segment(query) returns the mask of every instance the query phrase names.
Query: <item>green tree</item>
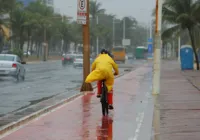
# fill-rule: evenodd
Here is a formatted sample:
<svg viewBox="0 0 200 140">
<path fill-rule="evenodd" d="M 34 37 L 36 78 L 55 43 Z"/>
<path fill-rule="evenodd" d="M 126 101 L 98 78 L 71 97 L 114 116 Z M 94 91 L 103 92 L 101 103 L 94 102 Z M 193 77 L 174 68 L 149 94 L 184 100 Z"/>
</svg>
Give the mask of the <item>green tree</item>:
<svg viewBox="0 0 200 140">
<path fill-rule="evenodd" d="M 197 64 L 197 70 L 199 70 L 199 62 L 197 53 L 196 49 L 195 38 L 193 33 L 194 29 L 197 24 L 197 23 L 196 19 L 199 11 L 199 7 L 197 7 L 197 4 L 192 0 L 166 0 L 163 5 L 163 21 L 167 23 L 173 25 L 163 32 L 164 35 L 166 32 L 170 33 L 179 32 L 181 28 L 181 30 L 183 30 L 187 29 L 189 34 L 192 46 Z"/>
<path fill-rule="evenodd" d="M 13 17 L 10 20 L 11 27 L 13 32 L 13 36 L 12 37 L 15 41 L 15 47 L 17 47 L 21 50 L 23 50 L 24 40 L 25 42 L 24 34 L 25 28 L 25 24 L 27 20 L 26 12 L 23 9 L 23 5 L 19 3 L 17 5 L 12 11 L 10 15 L 10 17 Z"/>
</svg>

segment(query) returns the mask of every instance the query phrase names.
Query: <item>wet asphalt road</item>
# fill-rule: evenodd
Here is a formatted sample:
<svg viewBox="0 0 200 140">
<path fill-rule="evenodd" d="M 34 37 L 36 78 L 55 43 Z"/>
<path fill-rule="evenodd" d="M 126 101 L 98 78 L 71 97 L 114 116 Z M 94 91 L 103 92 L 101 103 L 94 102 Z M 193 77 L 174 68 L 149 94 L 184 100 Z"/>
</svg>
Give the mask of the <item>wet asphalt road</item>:
<svg viewBox="0 0 200 140">
<path fill-rule="evenodd" d="M 56 61 L 58 62 L 49 62 L 33 64 L 29 64 L 25 65 L 26 71 L 26 77 L 25 81 L 16 82 L 16 80 L 12 78 L 0 78 L 0 116 L 8 113 L 23 107 L 47 98 L 50 98 L 58 94 L 65 92 L 67 94 L 71 92 L 69 91 L 75 90 L 81 86 L 82 82 L 82 68 L 73 68 L 73 66 L 68 66 L 64 67 L 62 66 L 60 61 Z M 122 64 L 122 68 L 120 68 L 120 72 L 124 71 L 124 69 L 128 68 L 132 62 L 133 61 L 128 61 L 127 64 L 123 65 Z M 134 64 L 139 64 L 143 62 L 139 61 L 134 61 L 133 65 Z"/>
</svg>

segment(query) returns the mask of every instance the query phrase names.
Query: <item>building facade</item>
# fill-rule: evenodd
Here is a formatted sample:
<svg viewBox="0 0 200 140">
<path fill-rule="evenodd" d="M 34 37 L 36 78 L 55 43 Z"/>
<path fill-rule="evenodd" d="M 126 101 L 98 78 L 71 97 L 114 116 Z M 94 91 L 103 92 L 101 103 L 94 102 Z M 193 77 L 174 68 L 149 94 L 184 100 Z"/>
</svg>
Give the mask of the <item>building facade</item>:
<svg viewBox="0 0 200 140">
<path fill-rule="evenodd" d="M 27 6 L 32 2 L 38 1 L 36 0 L 17 0 L 15 1 L 21 2 L 25 5 L 23 6 Z"/>
</svg>

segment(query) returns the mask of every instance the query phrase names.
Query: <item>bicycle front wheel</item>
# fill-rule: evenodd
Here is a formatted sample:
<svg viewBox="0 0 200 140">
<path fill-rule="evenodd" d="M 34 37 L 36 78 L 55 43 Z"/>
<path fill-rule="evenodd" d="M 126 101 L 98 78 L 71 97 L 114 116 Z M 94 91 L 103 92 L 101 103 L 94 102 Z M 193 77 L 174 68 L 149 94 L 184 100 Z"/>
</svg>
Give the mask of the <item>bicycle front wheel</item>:
<svg viewBox="0 0 200 140">
<path fill-rule="evenodd" d="M 109 114 L 108 105 L 108 104 L 104 102 L 100 103 L 102 104 L 102 112 L 103 116 L 108 115 Z"/>
<path fill-rule="evenodd" d="M 102 113 L 104 117 L 106 112 L 105 105 L 104 103 L 100 103 L 102 104 Z"/>
</svg>

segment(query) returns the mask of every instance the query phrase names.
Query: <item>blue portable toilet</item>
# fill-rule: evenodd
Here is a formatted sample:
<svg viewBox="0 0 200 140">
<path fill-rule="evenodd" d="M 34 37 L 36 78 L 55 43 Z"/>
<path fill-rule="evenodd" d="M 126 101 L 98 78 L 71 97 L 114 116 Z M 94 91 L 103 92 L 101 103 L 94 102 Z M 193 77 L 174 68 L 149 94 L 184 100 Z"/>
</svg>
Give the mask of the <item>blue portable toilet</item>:
<svg viewBox="0 0 200 140">
<path fill-rule="evenodd" d="M 180 53 L 181 65 L 181 69 L 184 70 L 193 70 L 194 66 L 194 59 L 193 50 L 191 46 L 192 45 L 183 45 L 182 47 L 181 45 Z"/>
</svg>

